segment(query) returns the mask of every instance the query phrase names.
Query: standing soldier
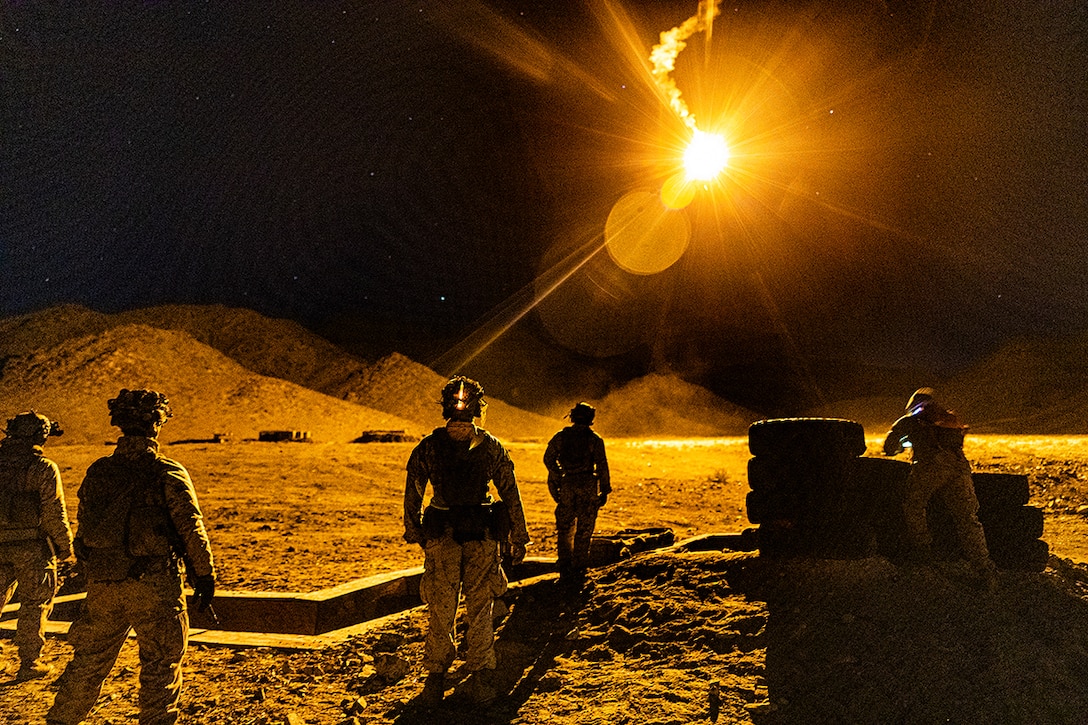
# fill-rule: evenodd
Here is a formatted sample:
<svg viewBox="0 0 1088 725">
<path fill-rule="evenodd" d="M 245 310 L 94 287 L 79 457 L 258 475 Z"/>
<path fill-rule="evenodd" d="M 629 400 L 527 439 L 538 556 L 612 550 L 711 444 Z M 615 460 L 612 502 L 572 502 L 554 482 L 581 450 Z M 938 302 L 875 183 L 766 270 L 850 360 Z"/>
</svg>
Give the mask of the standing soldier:
<svg viewBox="0 0 1088 725">
<path fill-rule="evenodd" d="M 513 564 L 522 562 L 529 538 L 512 460 L 501 442 L 474 422 L 484 414 L 483 388 L 476 381 L 457 375 L 443 387 L 441 404 L 446 425 L 433 431 L 415 447 L 408 461 L 404 505 L 405 541 L 422 545 L 425 552 L 424 571 L 420 584 L 420 596 L 428 607 L 429 623 L 423 662 L 428 674 L 421 698 L 426 704 L 437 704 L 444 697 L 446 672 L 455 660 L 455 621 L 461 592 L 464 596 L 468 622 L 466 668 L 470 673 L 463 692 L 478 704 L 488 704 L 497 696 L 493 675 L 496 665 L 492 616 L 494 599 L 506 592 L 508 581 L 500 562 L 500 542 L 510 546 Z M 421 511 L 427 482 L 433 487 L 429 505 Z M 494 502 L 489 492 L 489 482 L 494 484 L 501 502 Z"/>
<path fill-rule="evenodd" d="M 932 540 L 927 520 L 927 505 L 935 496 L 941 498 L 952 517 L 963 551 L 984 586 L 991 589 L 996 582 L 995 566 L 990 559 L 983 529 L 977 517 L 979 506 L 974 487 L 970 465 L 962 449 L 967 426 L 961 423 L 955 413 L 944 408 L 934 399 L 935 391 L 931 388 L 920 388 L 910 398 L 906 407 L 907 414 L 896 421 L 887 435 L 883 448 L 885 455 L 896 455 L 910 447 L 912 463 L 908 476 L 904 507 L 904 519 L 911 560 L 922 562 L 930 560 Z"/>
<path fill-rule="evenodd" d="M 555 434 L 547 446 L 543 461 L 549 472 L 548 481 L 549 492 L 557 505 L 555 511 L 557 533 L 558 565 L 561 579 L 581 580 L 588 566 L 592 538 L 599 508 L 604 506 L 611 491 L 610 477 L 603 439 L 590 427 L 595 419 L 595 408 L 584 402 L 578 402 L 569 413 L 571 424 Z"/>
<path fill-rule="evenodd" d="M 108 403 L 112 424 L 123 432 L 112 455 L 98 459 L 89 468 L 80 488 L 75 549 L 88 578 L 87 593 L 80 617 L 73 623 L 68 638 L 75 652 L 61 679 L 61 686 L 46 722 L 55 725 L 75 725 L 83 721 L 97 700 L 103 682 L 113 666 L 129 631 L 135 629 L 140 659 L 139 722 L 143 725 L 163 725 L 177 722 L 181 685 L 181 663 L 188 642 L 188 622 L 180 565 L 182 559 L 201 608 L 208 606 L 214 594 L 215 574 L 210 546 L 192 481 L 183 465 L 160 455 L 157 435 L 171 414 L 166 397 L 152 390 L 124 390 Z"/>
<path fill-rule="evenodd" d="M 72 558 L 72 537 L 65 505 L 60 473 L 56 464 L 43 455 L 43 447 L 48 437 L 62 435 L 60 425 L 30 410 L 8 420 L 4 438 L 0 443 L 0 609 L 7 604 L 17 584 L 21 602 L 15 639 L 21 662 L 16 680 L 27 680 L 47 676 L 53 670 L 39 660 L 44 643 L 45 623 L 51 610 L 57 587 L 57 558 L 68 560 Z"/>
</svg>

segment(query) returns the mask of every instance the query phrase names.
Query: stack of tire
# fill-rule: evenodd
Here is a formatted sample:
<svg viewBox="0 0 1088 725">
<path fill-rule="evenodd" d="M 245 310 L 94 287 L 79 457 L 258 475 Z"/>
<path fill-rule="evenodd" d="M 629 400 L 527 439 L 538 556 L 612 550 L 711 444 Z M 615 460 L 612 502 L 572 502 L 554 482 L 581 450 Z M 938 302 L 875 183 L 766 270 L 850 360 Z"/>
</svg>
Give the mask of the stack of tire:
<svg viewBox="0 0 1088 725">
<path fill-rule="evenodd" d="M 863 427 L 854 421 L 825 418 L 795 418 L 758 421 L 749 428 L 749 449 L 753 455 L 748 464 L 749 490 L 746 503 L 749 522 L 758 525 L 756 540 L 762 556 L 812 556 L 847 559 L 878 555 L 899 561 L 908 553 L 903 513 L 910 463 L 899 459 L 863 457 L 866 447 Z M 972 477 L 980 507 L 978 512 L 992 560 L 1001 569 L 1041 571 L 1047 566 L 1049 547 L 1043 539 L 1043 510 L 1029 505 L 1028 476 L 1019 474 L 976 472 Z M 936 557 L 950 560 L 961 556 L 959 540 L 951 517 L 939 499 L 934 499 L 927 512 Z"/>
<path fill-rule="evenodd" d="M 1049 546 L 1041 538 L 1043 534 L 1043 511 L 1029 504 L 1028 476 L 1020 474 L 974 472 L 972 478 L 979 505 L 978 518 L 983 528 L 991 558 L 999 568 L 1008 570 L 1041 571 L 1046 568 L 1049 557 Z M 902 460 L 861 457 L 855 460 L 855 485 L 866 492 L 874 508 L 872 519 L 875 541 L 875 553 L 897 561 L 908 554 L 903 509 L 910 463 Z M 927 519 L 932 537 L 934 557 L 946 560 L 960 558 L 962 553 L 954 522 L 941 500 L 935 497 L 927 511 Z"/>
<path fill-rule="evenodd" d="M 748 520 L 758 525 L 757 542 L 762 556 L 815 556 L 829 558 L 857 558 L 869 555 L 873 549 L 872 507 L 865 491 L 857 486 L 857 478 L 853 473 L 856 459 L 866 450 L 863 426 L 855 421 L 829 418 L 790 418 L 757 421 L 749 427 L 749 449 L 753 456 L 748 463 L 749 491 L 746 502 Z"/>
<path fill-rule="evenodd" d="M 1044 526 L 1043 509 L 1029 505 L 1028 475 L 984 472 L 974 472 L 972 476 L 979 505 L 978 517 L 984 531 L 991 558 L 1000 569 L 1028 571 L 1044 571 L 1049 559 L 1049 546 L 1042 538 Z M 935 553 L 954 557 L 958 555 L 958 545 L 951 519 L 939 502 L 933 502 L 928 513 L 930 525 L 934 533 Z"/>
</svg>

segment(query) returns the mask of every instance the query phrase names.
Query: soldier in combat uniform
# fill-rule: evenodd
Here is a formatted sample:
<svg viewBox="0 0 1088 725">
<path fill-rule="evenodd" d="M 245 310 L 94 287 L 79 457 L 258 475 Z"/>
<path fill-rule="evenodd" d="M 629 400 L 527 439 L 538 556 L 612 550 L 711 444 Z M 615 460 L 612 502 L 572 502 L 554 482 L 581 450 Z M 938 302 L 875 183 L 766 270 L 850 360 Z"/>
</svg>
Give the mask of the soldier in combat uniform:
<svg viewBox="0 0 1088 725">
<path fill-rule="evenodd" d="M 883 448 L 885 455 L 896 455 L 910 447 L 912 463 L 908 476 L 904 508 L 904 518 L 910 558 L 918 563 L 930 560 L 932 540 L 927 520 L 927 506 L 935 496 L 942 499 L 953 519 L 964 554 L 975 571 L 980 583 L 988 589 L 996 584 L 996 567 L 990 558 L 983 529 L 977 516 L 979 505 L 974 489 L 970 465 L 963 451 L 963 443 L 967 428 L 954 413 L 938 403 L 933 388 L 920 388 L 909 398 L 905 415 L 896 421 L 887 435 Z"/>
<path fill-rule="evenodd" d="M 549 473 L 548 482 L 549 491 L 556 504 L 555 514 L 557 531 L 558 565 L 561 579 L 578 581 L 583 577 L 588 566 L 592 538 L 599 509 L 604 506 L 611 491 L 610 477 L 604 441 L 591 427 L 595 417 L 595 408 L 584 402 L 578 402 L 569 413 L 571 424 L 555 434 L 547 446 L 543 461 Z"/>
<path fill-rule="evenodd" d="M 9 601 L 17 585 L 21 598 L 15 640 L 21 663 L 15 680 L 28 680 L 47 676 L 53 670 L 39 660 L 44 643 L 45 623 L 51 611 L 57 588 L 57 559 L 68 560 L 72 558 L 72 539 L 59 469 L 55 463 L 43 455 L 43 447 L 48 437 L 62 435 L 60 425 L 30 410 L 8 420 L 4 438 L 0 443 L 0 610 Z"/>
<path fill-rule="evenodd" d="M 114 453 L 91 463 L 79 491 L 75 550 L 88 578 L 87 593 L 81 614 L 72 626 L 68 637 L 75 654 L 60 679 L 61 686 L 46 721 L 52 725 L 74 725 L 83 721 L 91 710 L 130 630 L 135 629 L 140 659 L 139 718 L 140 725 L 165 725 L 177 722 L 182 681 L 181 662 L 187 647 L 189 627 L 181 573 L 182 560 L 202 609 L 214 597 L 215 573 L 209 541 L 191 478 L 183 465 L 160 455 L 157 435 L 171 414 L 167 398 L 154 390 L 124 390 L 108 403 L 112 424 L 122 430 Z"/>
<path fill-rule="evenodd" d="M 483 388 L 476 381 L 457 375 L 443 387 L 441 404 L 446 425 L 436 429 L 415 447 L 408 461 L 404 505 L 405 541 L 423 546 L 425 554 L 424 569 L 419 592 L 428 609 L 429 623 L 425 644 L 424 665 L 428 674 L 421 698 L 426 705 L 439 704 L 445 693 L 445 675 L 455 659 L 455 622 L 460 596 L 464 595 L 468 624 L 465 668 L 470 672 L 463 693 L 481 705 L 491 702 L 497 695 L 493 675 L 496 664 L 492 615 L 494 599 L 506 591 L 508 582 L 500 560 L 500 542 L 509 545 L 513 564 L 522 562 L 529 539 L 512 460 L 501 442 L 474 422 L 484 414 Z M 429 481 L 433 490 L 429 505 L 422 511 L 425 490 Z M 493 483 L 501 501 L 494 502 L 489 492 L 489 483 Z"/>
</svg>

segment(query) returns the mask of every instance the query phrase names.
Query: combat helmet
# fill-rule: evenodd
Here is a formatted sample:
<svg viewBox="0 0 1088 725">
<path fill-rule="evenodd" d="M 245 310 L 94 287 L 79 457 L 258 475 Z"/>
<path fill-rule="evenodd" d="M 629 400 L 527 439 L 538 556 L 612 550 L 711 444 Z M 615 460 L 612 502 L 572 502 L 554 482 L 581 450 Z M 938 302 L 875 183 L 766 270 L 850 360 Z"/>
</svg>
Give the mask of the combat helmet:
<svg viewBox="0 0 1088 725">
<path fill-rule="evenodd" d="M 63 434 L 63 430 L 58 422 L 49 420 L 46 416 L 39 414 L 33 409 L 19 414 L 7 421 L 5 435 L 10 438 L 32 439 L 39 444 L 44 442 L 49 436 L 59 436 Z"/>
<path fill-rule="evenodd" d="M 935 399 L 936 391 L 930 387 L 923 387 L 915 391 L 908 400 L 906 407 L 907 412 L 912 411 L 926 403 Z"/>
<path fill-rule="evenodd" d="M 143 389 L 132 390 L 122 389 L 117 397 L 109 400 L 108 405 L 112 425 L 119 428 L 124 432 L 131 432 L 143 435 L 153 435 L 158 427 L 167 421 L 172 415 L 167 397 L 159 392 Z"/>
<path fill-rule="evenodd" d="M 591 425 L 595 417 L 595 408 L 589 404 L 583 401 L 576 404 L 570 411 L 568 416 L 572 423 L 578 424 Z"/>
<path fill-rule="evenodd" d="M 448 381 L 442 390 L 442 400 L 443 418 L 447 420 L 470 421 L 482 416 L 487 403 L 483 399 L 483 388 L 478 382 L 464 376 L 455 376 Z"/>
</svg>

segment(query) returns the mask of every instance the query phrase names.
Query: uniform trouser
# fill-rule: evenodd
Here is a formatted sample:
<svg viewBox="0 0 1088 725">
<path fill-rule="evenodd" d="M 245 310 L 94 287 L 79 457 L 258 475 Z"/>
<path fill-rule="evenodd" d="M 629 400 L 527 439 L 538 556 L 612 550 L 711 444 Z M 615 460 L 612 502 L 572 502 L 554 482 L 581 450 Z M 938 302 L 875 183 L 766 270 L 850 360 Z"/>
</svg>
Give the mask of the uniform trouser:
<svg viewBox="0 0 1088 725">
<path fill-rule="evenodd" d="M 958 454 L 941 452 L 931 459 L 913 462 L 907 479 L 907 491 L 904 503 L 904 516 L 908 542 L 916 553 L 930 552 L 932 541 L 926 515 L 927 505 L 936 497 L 943 501 L 953 521 L 961 545 L 967 560 L 979 567 L 989 567 L 989 556 L 983 529 L 977 516 L 979 506 L 975 492 L 969 463 Z"/>
<path fill-rule="evenodd" d="M 492 614 L 494 598 L 507 591 L 508 580 L 500 565 L 498 543 L 491 539 L 458 543 L 448 534 L 426 542 L 424 571 L 420 584 L 420 596 L 428 608 L 429 626 L 425 641 L 424 666 L 429 673 L 445 672 L 453 663 L 456 654 L 455 635 L 456 617 L 460 596 L 463 591 L 468 625 L 466 636 L 467 651 L 465 667 L 471 671 L 496 668 Z"/>
<path fill-rule="evenodd" d="M 599 506 L 598 484 L 595 477 L 586 477 L 582 479 L 572 476 L 565 476 L 562 481 L 555 513 L 557 533 L 557 557 L 560 570 L 582 570 L 588 567 L 592 539 Z"/>
<path fill-rule="evenodd" d="M 181 662 L 186 649 L 189 630 L 180 574 L 168 571 L 122 581 L 90 582 L 81 614 L 70 628 L 69 639 L 75 654 L 60 679 L 61 687 L 47 716 L 48 721 L 73 725 L 82 722 L 92 708 L 130 630 L 135 629 L 140 661 L 139 692 L 139 724 L 146 725 L 174 724 L 177 720 L 182 680 Z"/>
<path fill-rule="evenodd" d="M 17 587 L 19 593 L 20 603 L 15 639 L 21 661 L 25 664 L 34 663 L 38 658 L 44 645 L 45 623 L 52 609 L 57 586 L 56 560 L 46 542 L 39 540 L 0 544 L 0 609 L 8 603 Z"/>
</svg>

